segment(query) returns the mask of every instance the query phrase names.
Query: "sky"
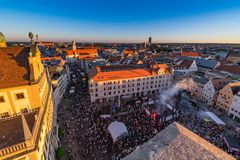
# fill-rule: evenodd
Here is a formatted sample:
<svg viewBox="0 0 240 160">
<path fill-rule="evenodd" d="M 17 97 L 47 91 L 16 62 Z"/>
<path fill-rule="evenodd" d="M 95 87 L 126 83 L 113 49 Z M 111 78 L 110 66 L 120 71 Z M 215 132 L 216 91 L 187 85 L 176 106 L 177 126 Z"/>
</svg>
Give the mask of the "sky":
<svg viewBox="0 0 240 160">
<path fill-rule="evenodd" d="M 40 40 L 45 41 L 62 41 L 69 42 L 73 40 L 81 42 L 146 42 L 150 35 L 155 43 L 161 43 L 177 42 L 182 43 L 240 43 L 240 0 L 43 0 L 39 1 L 27 0 L 1 0 L 0 9 L 0 30 L 6 37 L 7 41 L 29 41 L 28 36 L 28 32 L 32 32 L 39 35 Z"/>
</svg>

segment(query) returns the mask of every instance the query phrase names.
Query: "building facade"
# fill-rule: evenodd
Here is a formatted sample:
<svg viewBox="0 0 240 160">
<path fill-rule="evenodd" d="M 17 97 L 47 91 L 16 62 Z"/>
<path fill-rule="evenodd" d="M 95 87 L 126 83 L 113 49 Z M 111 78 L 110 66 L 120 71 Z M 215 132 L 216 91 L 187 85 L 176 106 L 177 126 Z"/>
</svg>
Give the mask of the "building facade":
<svg viewBox="0 0 240 160">
<path fill-rule="evenodd" d="M 16 160 L 45 160 L 43 159 L 51 160 L 55 160 L 55 150 L 57 146 L 57 134 L 56 111 L 53 104 L 52 90 L 51 83 L 48 72 L 43 65 L 40 58 L 41 54 L 36 43 L 32 41 L 31 47 L 8 47 L 0 49 L 0 60 L 2 66 L 0 70 L 1 75 L 0 84 L 0 138 L 0 159 L 3 160 L 7 159 Z"/>
<path fill-rule="evenodd" d="M 240 119 L 240 92 L 239 92 L 234 96 L 231 107 L 228 114 L 233 116 L 233 119 L 237 118 Z"/>
<path fill-rule="evenodd" d="M 97 67 L 92 68 L 88 74 L 89 80 L 89 91 L 91 99 L 91 103 L 97 100 L 101 101 L 105 101 L 118 100 L 124 97 L 134 97 L 143 96 L 155 93 L 160 92 L 167 89 L 171 86 L 173 75 L 174 70 L 165 64 L 155 64 L 148 68 L 144 67 L 117 66 L 113 66 Z"/>
<path fill-rule="evenodd" d="M 233 82 L 235 83 L 230 83 L 225 86 L 225 87 L 220 90 L 218 95 L 216 107 L 223 110 L 227 112 L 229 112 L 230 109 L 232 104 L 234 95 L 236 95 L 240 89 L 240 82 Z"/>
<path fill-rule="evenodd" d="M 69 70 L 69 69 L 66 64 L 64 70 L 63 68 L 60 72 L 56 73 L 51 79 L 53 80 L 51 80 L 53 88 L 53 98 L 55 106 L 57 107 L 61 101 L 68 85 L 70 81 Z"/>
<path fill-rule="evenodd" d="M 203 101 L 210 105 L 214 105 L 217 99 L 218 94 L 220 89 L 222 89 L 229 81 L 228 79 L 224 78 L 213 78 L 215 79 L 210 79 L 203 87 L 203 91 L 202 95 L 203 97 Z"/>
<path fill-rule="evenodd" d="M 98 55 L 98 48 L 94 47 L 82 48 L 77 49 L 75 41 L 73 41 L 72 44 L 72 50 L 67 50 L 66 57 L 67 62 L 71 63 L 80 61 L 86 58 L 96 58 Z"/>
<path fill-rule="evenodd" d="M 204 86 L 209 80 L 205 78 L 201 77 L 193 77 L 193 81 L 194 83 L 193 87 L 191 87 L 189 91 L 190 91 L 193 96 L 194 94 L 195 99 L 199 100 L 203 100 L 203 90 Z"/>
<path fill-rule="evenodd" d="M 192 60 L 180 60 L 178 63 L 177 61 L 175 67 L 174 65 L 174 70 L 177 71 L 182 72 L 188 74 L 194 72 L 196 72 L 198 70 L 197 67 L 195 60 L 191 61 Z"/>
</svg>

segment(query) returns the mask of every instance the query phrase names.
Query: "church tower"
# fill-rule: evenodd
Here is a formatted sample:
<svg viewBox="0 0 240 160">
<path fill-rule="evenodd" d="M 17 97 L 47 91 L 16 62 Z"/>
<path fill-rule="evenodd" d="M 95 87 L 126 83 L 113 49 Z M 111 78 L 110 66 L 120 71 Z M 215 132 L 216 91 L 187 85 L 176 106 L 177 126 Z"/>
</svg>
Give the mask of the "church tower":
<svg viewBox="0 0 240 160">
<path fill-rule="evenodd" d="M 30 72 L 30 80 L 33 81 L 33 82 L 38 80 L 41 76 L 44 71 L 44 67 L 41 61 L 41 53 L 38 47 L 37 42 L 36 44 L 33 40 L 33 35 L 30 31 L 29 36 L 30 40 L 31 38 L 31 43 L 29 55 L 28 60 L 29 58 Z"/>
<path fill-rule="evenodd" d="M 0 48 L 4 48 L 7 47 L 6 42 L 5 36 L 0 32 Z"/>
<path fill-rule="evenodd" d="M 72 41 L 72 50 L 76 50 L 77 49 L 76 44 L 76 42 L 74 41 Z"/>
<path fill-rule="evenodd" d="M 150 36 L 148 40 L 148 43 L 150 47 L 152 43 L 152 37 Z"/>
</svg>

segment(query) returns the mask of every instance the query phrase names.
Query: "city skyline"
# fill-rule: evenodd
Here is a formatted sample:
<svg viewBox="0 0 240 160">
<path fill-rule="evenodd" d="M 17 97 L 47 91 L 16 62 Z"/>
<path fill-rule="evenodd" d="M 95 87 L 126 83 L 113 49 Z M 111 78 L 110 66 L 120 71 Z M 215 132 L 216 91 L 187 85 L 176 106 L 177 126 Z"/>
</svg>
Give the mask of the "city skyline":
<svg viewBox="0 0 240 160">
<path fill-rule="evenodd" d="M 153 36 L 153 42 L 172 43 L 240 43 L 240 32 L 238 29 L 240 26 L 240 20 L 238 16 L 240 13 L 240 2 L 234 1 L 228 2 L 221 0 L 217 2 L 213 1 L 209 2 L 205 0 L 193 2 L 188 0 L 178 3 L 174 0 L 168 2 L 151 0 L 147 2 L 143 1 L 133 1 L 129 2 L 125 0 L 120 2 L 103 1 L 105 2 L 95 1 L 91 3 L 83 1 L 69 1 L 68 3 L 61 1 L 53 1 L 49 2 L 45 1 L 37 5 L 32 2 L 27 0 L 23 3 L 17 0 L 13 3 L 3 0 L 0 9 L 0 17 L 3 23 L 0 27 L 1 32 L 5 35 L 7 41 L 29 41 L 26 35 L 31 31 L 34 33 L 39 34 L 40 40 L 47 41 L 60 41 L 69 42 L 73 40 L 80 42 L 130 42 L 135 43 L 146 42 L 149 36 Z"/>
</svg>

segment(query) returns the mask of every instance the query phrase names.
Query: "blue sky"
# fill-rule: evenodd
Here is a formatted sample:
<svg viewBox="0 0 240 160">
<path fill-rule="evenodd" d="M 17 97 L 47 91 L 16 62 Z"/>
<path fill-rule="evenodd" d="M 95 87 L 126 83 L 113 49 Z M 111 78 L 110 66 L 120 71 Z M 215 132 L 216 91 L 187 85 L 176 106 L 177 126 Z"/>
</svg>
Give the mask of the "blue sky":
<svg viewBox="0 0 240 160">
<path fill-rule="evenodd" d="M 212 42 L 235 43 L 240 43 L 240 0 L 146 0 L 70 0 L 66 1 L 60 0 L 43 0 L 39 1 L 27 0 L 1 0 L 0 11 L 0 31 L 4 33 L 8 41 L 28 41 L 27 35 L 29 31 L 39 34 L 40 40 L 65 41 L 69 41 L 74 40 L 84 42 L 145 42 L 150 34 L 153 38 L 153 42 Z"/>
</svg>

